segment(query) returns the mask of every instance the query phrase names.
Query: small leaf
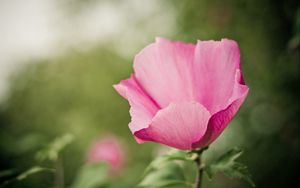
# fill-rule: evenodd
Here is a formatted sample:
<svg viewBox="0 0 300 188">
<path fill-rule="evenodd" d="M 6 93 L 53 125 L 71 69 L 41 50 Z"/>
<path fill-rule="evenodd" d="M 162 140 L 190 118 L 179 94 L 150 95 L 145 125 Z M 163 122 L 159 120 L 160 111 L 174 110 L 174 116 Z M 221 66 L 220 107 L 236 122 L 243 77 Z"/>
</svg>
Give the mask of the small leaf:
<svg viewBox="0 0 300 188">
<path fill-rule="evenodd" d="M 34 166 L 17 176 L 16 179 L 20 181 L 25 179 L 30 176 L 37 173 L 42 172 L 48 171 L 49 172 L 53 172 L 56 170 L 52 169 L 46 168 L 38 166 Z"/>
<path fill-rule="evenodd" d="M 21 181 L 27 178 L 32 175 L 37 174 L 35 173 L 46 172 L 52 172 L 56 171 L 54 169 L 46 168 L 38 166 L 33 166 L 27 170 L 17 175 L 12 171 L 8 171 L 4 173 L 1 173 L 2 177 L 9 176 L 13 175 L 12 176 L 14 177 L 10 177 L 8 178 L 4 181 L 0 183 L 0 186 L 3 186 L 11 183 L 15 181 Z"/>
<path fill-rule="evenodd" d="M 236 162 L 235 162 L 232 167 L 232 171 L 231 169 L 223 171 L 225 172 L 223 173 L 230 177 L 236 177 L 242 179 L 243 179 L 249 183 L 252 187 L 255 187 L 255 185 L 252 179 L 251 180 L 251 175 L 248 170 L 246 166 L 243 164 Z"/>
<path fill-rule="evenodd" d="M 71 143 L 74 139 L 73 135 L 69 134 L 66 134 L 62 136 L 57 138 L 52 142 L 48 145 L 39 151 L 38 151 L 35 158 L 41 161 L 47 160 L 56 161 L 58 158 L 59 154 L 65 147 Z"/>
<path fill-rule="evenodd" d="M 235 178 L 240 178 L 246 180 L 251 186 L 255 187 L 255 183 L 251 180 L 251 176 L 246 166 L 236 161 L 241 155 L 243 153 L 241 149 L 233 148 L 227 152 L 217 159 L 217 161 L 209 165 L 205 165 L 204 169 L 210 179 L 217 173 L 221 172 L 230 177 Z"/>
<path fill-rule="evenodd" d="M 93 188 L 97 187 L 102 186 L 107 183 L 107 181 L 108 175 L 107 177 L 108 170 L 107 165 L 103 163 L 91 163 L 93 164 L 88 164 L 83 166 L 80 170 L 77 176 L 75 181 L 71 187 L 74 188 Z"/>
</svg>

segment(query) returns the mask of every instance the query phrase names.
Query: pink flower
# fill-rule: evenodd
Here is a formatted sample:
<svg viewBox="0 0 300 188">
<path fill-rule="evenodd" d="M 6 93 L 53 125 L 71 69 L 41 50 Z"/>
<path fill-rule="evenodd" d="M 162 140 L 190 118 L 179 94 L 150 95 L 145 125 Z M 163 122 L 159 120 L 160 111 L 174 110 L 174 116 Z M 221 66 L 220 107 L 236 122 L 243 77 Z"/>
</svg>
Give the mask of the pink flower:
<svg viewBox="0 0 300 188">
<path fill-rule="evenodd" d="M 102 161 L 107 163 L 110 167 L 112 172 L 116 172 L 120 170 L 124 162 L 124 153 L 123 148 L 120 143 L 118 139 L 112 136 L 108 136 L 110 137 L 105 137 L 101 139 L 100 139 L 93 143 L 88 151 L 87 156 L 87 161 L 91 163 L 96 162 L 100 162 Z"/>
<path fill-rule="evenodd" d="M 160 143 L 183 150 L 188 150 L 206 146 L 213 142 L 223 131 L 236 113 L 246 97 L 249 89 L 244 82 L 240 66 L 240 53 L 238 45 L 234 40 L 224 39 L 220 41 L 198 41 L 196 45 L 170 41 L 162 38 L 157 38 L 155 43 L 151 44 L 142 50 L 134 59 L 134 72 L 129 79 L 122 81 L 114 87 L 120 94 L 129 101 L 130 107 L 131 120 L 129 127 L 138 142 L 151 141 Z"/>
</svg>

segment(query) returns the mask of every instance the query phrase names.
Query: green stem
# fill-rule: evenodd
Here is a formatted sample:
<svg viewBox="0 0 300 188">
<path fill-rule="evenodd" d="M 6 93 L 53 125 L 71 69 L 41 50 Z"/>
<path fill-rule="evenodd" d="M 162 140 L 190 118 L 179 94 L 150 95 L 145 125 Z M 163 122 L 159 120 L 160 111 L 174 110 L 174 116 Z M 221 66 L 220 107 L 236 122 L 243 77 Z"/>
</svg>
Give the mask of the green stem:
<svg viewBox="0 0 300 188">
<path fill-rule="evenodd" d="M 197 171 L 196 178 L 194 186 L 194 188 L 201 188 L 202 183 L 203 171 L 204 164 L 202 164 L 202 162 L 201 157 L 203 152 L 208 149 L 208 146 L 200 149 L 192 150 L 192 153 L 196 154 L 196 156 L 194 160 L 195 162 Z"/>
<path fill-rule="evenodd" d="M 201 188 L 202 181 L 203 171 L 202 165 L 201 162 L 201 154 L 202 153 L 198 154 L 196 160 L 195 158 L 195 162 L 197 167 L 197 173 L 195 182 L 195 186 L 193 187 L 197 188 Z"/>
</svg>

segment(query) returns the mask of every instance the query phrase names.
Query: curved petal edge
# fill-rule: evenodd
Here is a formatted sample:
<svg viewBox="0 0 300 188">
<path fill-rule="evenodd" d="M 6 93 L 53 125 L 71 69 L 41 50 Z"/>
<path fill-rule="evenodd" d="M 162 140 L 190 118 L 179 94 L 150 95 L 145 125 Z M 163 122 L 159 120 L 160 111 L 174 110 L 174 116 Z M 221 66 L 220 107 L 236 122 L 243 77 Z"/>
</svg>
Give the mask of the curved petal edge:
<svg viewBox="0 0 300 188">
<path fill-rule="evenodd" d="M 151 123 L 148 128 L 143 129 L 134 133 L 135 136 L 143 140 L 148 141 L 152 141 L 157 142 L 173 147 L 184 150 L 192 149 L 192 144 L 196 141 L 203 137 L 206 131 L 209 119 L 210 119 L 211 115 L 207 109 L 202 105 L 196 102 L 184 102 L 180 103 L 172 103 L 165 108 L 157 112 Z"/>
<path fill-rule="evenodd" d="M 149 95 L 146 93 L 136 80 L 134 74 L 133 76 L 132 74 L 130 78 L 126 80 L 122 80 L 120 83 L 113 86 L 120 95 L 127 99 L 130 105 L 130 109 L 131 121 L 129 124 L 129 127 L 132 133 L 133 133 L 144 128 L 148 127 L 159 108 Z M 142 140 L 141 140 L 137 138 L 136 139 L 138 143 L 142 143 Z"/>
<path fill-rule="evenodd" d="M 240 70 L 239 69 L 236 73 L 236 82 L 232 93 L 232 97 L 229 100 L 229 105 L 224 109 L 214 114 L 209 121 L 207 131 L 204 136 L 204 137 L 198 140 L 197 142 L 193 143 L 193 148 L 198 148 L 207 146 L 211 143 L 218 138 L 218 137 L 228 125 L 231 120 L 235 115 L 246 98 L 249 91 L 249 90 L 248 86 L 244 85 L 244 81 Z"/>
</svg>

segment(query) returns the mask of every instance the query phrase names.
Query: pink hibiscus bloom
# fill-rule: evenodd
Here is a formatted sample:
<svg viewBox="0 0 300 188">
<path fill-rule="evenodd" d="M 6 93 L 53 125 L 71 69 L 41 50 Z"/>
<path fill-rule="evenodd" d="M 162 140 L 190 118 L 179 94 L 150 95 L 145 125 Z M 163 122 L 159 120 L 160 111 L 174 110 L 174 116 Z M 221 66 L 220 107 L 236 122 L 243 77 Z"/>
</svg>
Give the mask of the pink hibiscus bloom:
<svg viewBox="0 0 300 188">
<path fill-rule="evenodd" d="M 139 144 L 145 141 L 153 141 L 183 150 L 188 150 L 206 146 L 213 142 L 223 131 L 236 113 L 246 97 L 249 89 L 244 82 L 240 66 L 240 53 L 238 45 L 234 40 L 224 39 L 220 41 L 198 41 L 196 45 L 179 42 L 170 41 L 162 38 L 157 38 L 155 42 L 144 48 L 134 59 L 134 72 L 129 79 L 122 81 L 114 87 L 122 96 L 128 100 L 131 107 L 130 112 L 132 118 L 129 127 Z"/>
<path fill-rule="evenodd" d="M 100 162 L 102 162 L 101 161 L 106 163 L 110 166 L 111 172 L 118 172 L 122 167 L 124 163 L 124 151 L 118 139 L 112 136 L 108 136 L 110 137 L 105 137 L 101 139 L 96 140 L 91 146 L 88 151 L 87 156 L 87 160 L 89 163 Z"/>
</svg>

